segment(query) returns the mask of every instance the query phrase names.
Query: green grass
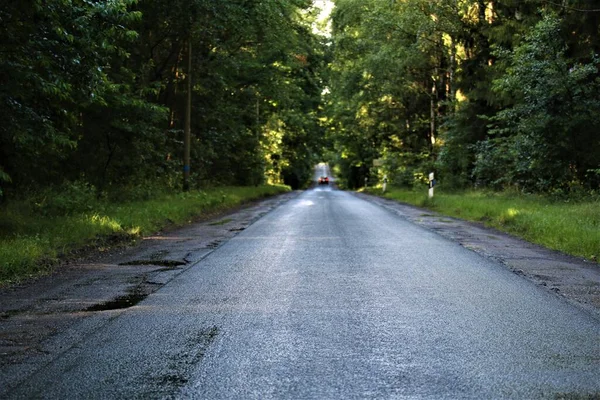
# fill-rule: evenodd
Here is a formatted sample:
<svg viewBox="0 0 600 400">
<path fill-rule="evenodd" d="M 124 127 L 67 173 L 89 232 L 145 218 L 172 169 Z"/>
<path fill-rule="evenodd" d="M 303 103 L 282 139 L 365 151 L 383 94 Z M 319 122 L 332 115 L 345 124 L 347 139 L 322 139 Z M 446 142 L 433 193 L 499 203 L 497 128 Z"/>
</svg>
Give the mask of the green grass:
<svg viewBox="0 0 600 400">
<path fill-rule="evenodd" d="M 470 191 L 447 193 L 436 188 L 435 196 L 431 201 L 427 197 L 427 189 L 417 190 L 392 188 L 384 196 L 388 198 L 434 210 L 443 214 L 468 220 L 482 222 L 486 225 L 511 233 L 537 244 L 572 255 L 596 261 L 600 256 L 600 202 L 595 200 L 572 202 L 554 201 L 538 195 L 526 195 L 480 191 Z M 381 195 L 381 189 L 368 189 L 368 193 Z"/>
<path fill-rule="evenodd" d="M 102 250 L 117 242 L 129 241 L 137 237 L 155 232 L 168 226 L 185 224 L 203 216 L 232 208 L 249 201 L 288 191 L 289 187 L 266 185 L 255 187 L 223 187 L 185 193 L 159 195 L 152 200 L 126 202 L 117 204 L 99 201 L 89 204 L 86 211 L 63 215 L 48 216 L 23 202 L 6 204 L 0 211 L 0 284 L 5 284 L 36 276 L 47 271 L 57 263 L 59 259 L 80 250 L 92 247 Z"/>
</svg>

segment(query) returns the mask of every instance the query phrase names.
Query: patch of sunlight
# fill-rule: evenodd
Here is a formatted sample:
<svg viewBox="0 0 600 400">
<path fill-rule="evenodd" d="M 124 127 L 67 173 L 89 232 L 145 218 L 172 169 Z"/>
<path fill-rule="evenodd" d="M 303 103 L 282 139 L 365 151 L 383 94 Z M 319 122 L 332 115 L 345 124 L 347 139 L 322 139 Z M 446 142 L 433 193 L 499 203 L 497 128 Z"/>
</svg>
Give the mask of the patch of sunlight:
<svg viewBox="0 0 600 400">
<path fill-rule="evenodd" d="M 443 36 L 443 41 L 445 45 L 449 48 L 451 47 L 453 43 L 453 39 L 452 36 L 446 33 L 444 33 Z"/>
<path fill-rule="evenodd" d="M 425 174 L 421 172 L 417 172 L 413 173 L 413 178 L 414 182 L 426 182 L 427 180 Z"/>
<path fill-rule="evenodd" d="M 357 117 L 364 117 L 368 116 L 369 112 L 369 110 L 367 106 L 364 105 L 360 107 L 360 109 L 356 112 Z"/>
<path fill-rule="evenodd" d="M 135 227 L 133 227 L 127 230 L 127 233 L 131 235 L 139 235 L 141 232 L 141 227 L 137 226 Z"/>
<path fill-rule="evenodd" d="M 391 104 L 393 101 L 393 97 L 390 95 L 383 95 L 379 100 L 380 102 L 385 103 Z"/>
<path fill-rule="evenodd" d="M 90 219 L 92 223 L 92 224 L 101 226 L 102 227 L 107 227 L 114 231 L 117 231 L 122 229 L 120 223 L 119 223 L 115 220 L 107 216 L 101 216 L 97 214 L 93 215 Z"/>
<path fill-rule="evenodd" d="M 506 213 L 506 215 L 512 218 L 513 218 L 520 214 L 520 211 L 516 209 L 512 208 L 509 208 Z"/>
</svg>

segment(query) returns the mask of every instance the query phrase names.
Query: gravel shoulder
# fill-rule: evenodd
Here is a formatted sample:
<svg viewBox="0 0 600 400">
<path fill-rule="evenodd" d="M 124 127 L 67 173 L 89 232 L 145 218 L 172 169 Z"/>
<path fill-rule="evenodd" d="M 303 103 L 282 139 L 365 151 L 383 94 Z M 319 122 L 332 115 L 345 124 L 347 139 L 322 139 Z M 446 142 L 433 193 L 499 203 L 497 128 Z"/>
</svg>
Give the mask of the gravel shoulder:
<svg viewBox="0 0 600 400">
<path fill-rule="evenodd" d="M 539 246 L 497 230 L 476 223 L 445 216 L 439 213 L 375 196 L 362 193 L 354 193 L 358 197 L 379 205 L 391 212 L 416 224 L 433 231 L 485 257 L 495 260 L 515 273 L 557 295 L 569 302 L 588 311 L 600 320 L 600 265 Z"/>
</svg>

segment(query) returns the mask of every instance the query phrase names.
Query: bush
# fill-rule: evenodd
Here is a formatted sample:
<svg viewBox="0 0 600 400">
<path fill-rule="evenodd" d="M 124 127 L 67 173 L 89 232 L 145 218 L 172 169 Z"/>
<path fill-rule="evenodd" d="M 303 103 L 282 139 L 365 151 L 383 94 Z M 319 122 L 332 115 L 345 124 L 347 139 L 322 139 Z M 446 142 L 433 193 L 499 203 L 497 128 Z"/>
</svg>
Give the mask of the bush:
<svg viewBox="0 0 600 400">
<path fill-rule="evenodd" d="M 570 58 L 560 17 L 548 13 L 531 31 L 520 45 L 512 51 L 497 50 L 496 55 L 508 61 L 510 66 L 503 77 L 494 81 L 494 88 L 498 93 L 510 96 L 515 100 L 513 105 L 497 113 L 491 120 L 493 124 L 490 134 L 496 138 L 479 147 L 479 151 L 475 173 L 478 177 L 494 185 L 507 183 L 514 184 L 529 191 L 548 192 L 558 189 L 568 191 L 573 182 L 582 183 L 588 170 L 599 165 L 600 143 L 597 132 L 599 126 L 597 116 L 600 111 L 600 78 L 597 66 L 599 61 L 597 56 L 593 55 L 584 63 Z M 494 144 L 496 149 L 487 145 Z"/>
<path fill-rule="evenodd" d="M 390 153 L 384 156 L 384 168 L 385 172 L 388 176 L 389 181 L 392 185 L 400 187 L 412 187 L 421 186 L 428 183 L 428 174 L 435 171 L 433 163 L 429 152 L 423 152 L 418 154 L 410 153 Z"/>
<path fill-rule="evenodd" d="M 83 181 L 79 180 L 72 182 L 66 182 L 59 186 L 47 188 L 30 199 L 30 206 L 33 212 L 45 216 L 61 216 L 93 210 L 97 202 L 97 192 L 95 187 Z"/>
</svg>

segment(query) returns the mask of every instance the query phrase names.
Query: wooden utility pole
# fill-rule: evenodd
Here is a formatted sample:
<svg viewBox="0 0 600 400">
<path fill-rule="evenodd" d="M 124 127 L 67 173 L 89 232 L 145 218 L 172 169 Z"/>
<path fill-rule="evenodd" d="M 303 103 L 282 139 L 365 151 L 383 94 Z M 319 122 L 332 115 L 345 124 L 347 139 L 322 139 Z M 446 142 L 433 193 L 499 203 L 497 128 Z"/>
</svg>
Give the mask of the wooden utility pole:
<svg viewBox="0 0 600 400">
<path fill-rule="evenodd" d="M 192 48 L 191 39 L 188 39 L 187 64 L 187 92 L 186 107 L 184 133 L 184 175 L 183 190 L 188 191 L 190 186 L 189 182 L 190 178 L 190 160 L 191 138 L 191 103 L 192 81 Z"/>
</svg>

